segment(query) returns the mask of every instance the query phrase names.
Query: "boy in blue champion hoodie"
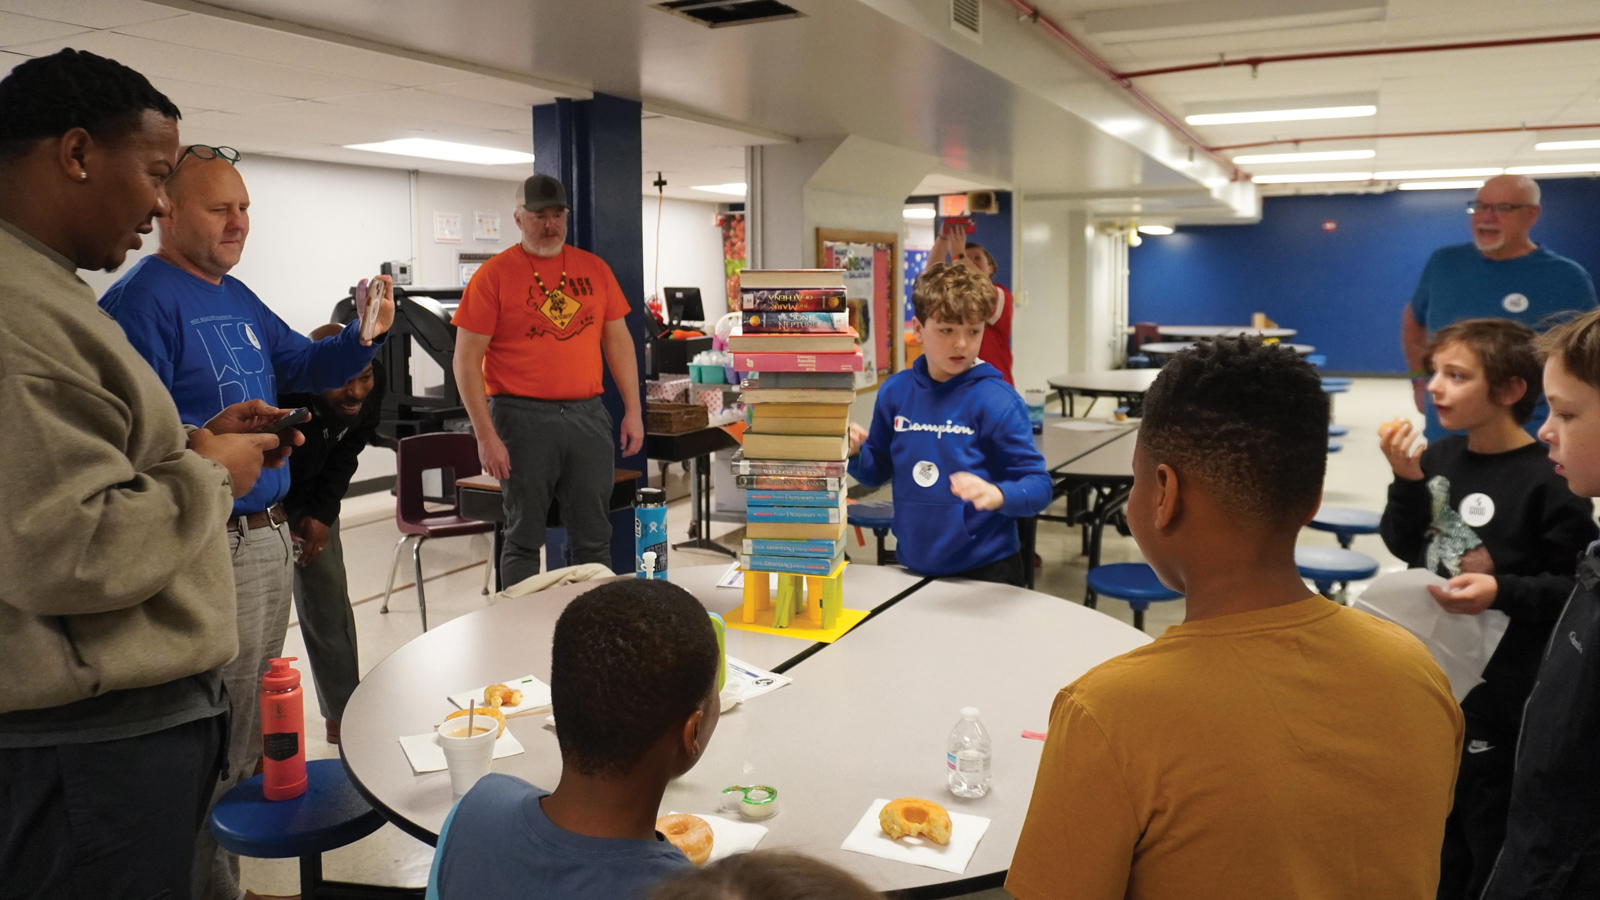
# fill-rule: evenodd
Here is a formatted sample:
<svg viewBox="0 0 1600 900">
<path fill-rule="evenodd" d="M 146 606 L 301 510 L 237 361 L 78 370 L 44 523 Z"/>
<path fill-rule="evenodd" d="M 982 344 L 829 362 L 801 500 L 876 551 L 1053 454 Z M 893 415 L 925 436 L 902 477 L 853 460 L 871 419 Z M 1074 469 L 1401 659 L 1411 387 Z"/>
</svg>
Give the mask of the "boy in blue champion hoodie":
<svg viewBox="0 0 1600 900">
<path fill-rule="evenodd" d="M 977 358 L 985 323 L 993 313 L 996 293 L 986 277 L 963 263 L 931 265 L 913 285 L 914 329 L 925 351 L 910 369 L 890 377 L 879 391 L 870 431 L 851 423 L 849 473 L 864 485 L 877 486 L 893 477 L 894 521 L 898 558 L 912 571 L 929 576 L 955 576 L 1022 586 L 1030 560 L 1022 559 L 1016 519 L 1041 513 L 1053 496 L 1043 458 L 1035 446 L 1025 403 L 997 370 Z"/>
</svg>

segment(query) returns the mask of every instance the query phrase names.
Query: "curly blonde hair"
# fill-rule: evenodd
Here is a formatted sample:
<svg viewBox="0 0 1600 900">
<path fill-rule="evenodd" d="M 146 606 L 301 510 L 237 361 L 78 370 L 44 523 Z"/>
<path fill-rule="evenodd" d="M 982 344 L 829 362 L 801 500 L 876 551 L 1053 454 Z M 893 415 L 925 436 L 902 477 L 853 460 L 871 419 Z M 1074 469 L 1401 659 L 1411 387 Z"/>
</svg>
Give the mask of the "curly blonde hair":
<svg viewBox="0 0 1600 900">
<path fill-rule="evenodd" d="M 986 323 L 993 315 L 997 299 L 996 291 L 990 279 L 972 267 L 962 262 L 936 263 L 928 267 L 916 280 L 913 286 L 912 300 L 916 318 L 925 324 L 934 319 L 954 323 Z"/>
</svg>

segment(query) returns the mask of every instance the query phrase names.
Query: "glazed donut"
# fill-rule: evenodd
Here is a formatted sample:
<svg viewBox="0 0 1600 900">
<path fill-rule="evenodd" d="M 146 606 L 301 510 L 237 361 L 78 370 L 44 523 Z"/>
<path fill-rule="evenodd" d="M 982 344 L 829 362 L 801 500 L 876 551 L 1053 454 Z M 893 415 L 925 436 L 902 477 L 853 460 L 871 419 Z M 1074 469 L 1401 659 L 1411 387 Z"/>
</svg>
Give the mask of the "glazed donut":
<svg viewBox="0 0 1600 900">
<path fill-rule="evenodd" d="M 892 839 L 911 836 L 921 836 L 941 845 L 949 844 L 952 823 L 947 811 L 937 803 L 917 798 L 908 798 L 895 799 L 885 805 L 879 815 L 880 828 Z"/>
<path fill-rule="evenodd" d="M 504 684 L 496 684 L 486 687 L 484 693 L 484 702 L 491 707 L 512 706 L 518 706 L 522 701 L 522 692 L 511 688 Z"/>
<path fill-rule="evenodd" d="M 705 820 L 697 816 L 685 814 L 674 814 L 657 819 L 655 827 L 671 843 L 684 853 L 695 866 L 703 865 L 709 858 L 714 842 L 713 832 Z"/>
<path fill-rule="evenodd" d="M 504 734 L 506 726 L 504 715 L 497 709 L 492 707 L 478 706 L 475 711 L 477 717 L 494 720 L 498 725 L 497 738 Z M 448 714 L 445 718 L 445 723 L 457 718 L 468 717 L 472 710 L 466 709 L 459 709 Z"/>
</svg>

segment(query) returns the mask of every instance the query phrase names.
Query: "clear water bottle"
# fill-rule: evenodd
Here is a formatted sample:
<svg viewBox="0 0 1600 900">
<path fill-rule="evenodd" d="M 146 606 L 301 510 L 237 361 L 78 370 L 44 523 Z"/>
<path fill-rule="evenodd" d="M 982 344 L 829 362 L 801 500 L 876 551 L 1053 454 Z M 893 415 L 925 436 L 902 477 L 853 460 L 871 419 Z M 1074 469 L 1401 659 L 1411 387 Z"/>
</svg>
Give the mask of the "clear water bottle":
<svg viewBox="0 0 1600 900">
<path fill-rule="evenodd" d="M 967 798 L 981 798 L 989 792 L 991 779 L 991 737 L 979 720 L 979 709 L 967 706 L 961 710 L 961 719 L 949 734 L 947 745 L 948 787 L 953 794 Z"/>
</svg>

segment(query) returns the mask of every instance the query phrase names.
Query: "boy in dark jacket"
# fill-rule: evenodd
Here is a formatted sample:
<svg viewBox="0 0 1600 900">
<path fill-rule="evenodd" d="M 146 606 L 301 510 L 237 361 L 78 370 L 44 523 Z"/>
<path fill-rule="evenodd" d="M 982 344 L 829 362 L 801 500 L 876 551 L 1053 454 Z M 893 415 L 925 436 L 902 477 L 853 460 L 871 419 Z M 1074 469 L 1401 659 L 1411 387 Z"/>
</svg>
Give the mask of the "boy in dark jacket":
<svg viewBox="0 0 1600 900">
<path fill-rule="evenodd" d="M 1504 844 L 1483 895 L 1484 900 L 1547 900 L 1600 897 L 1600 559 L 1596 545 L 1589 546 L 1577 566 L 1577 586 L 1561 612 L 1543 656 L 1523 715 Z M 1538 435 L 1550 445 L 1549 455 L 1573 493 L 1585 498 L 1600 496 L 1600 312 L 1592 311 L 1547 333 L 1538 342 L 1546 357 L 1543 378 L 1551 413 Z"/>
<path fill-rule="evenodd" d="M 1482 675 L 1485 680 L 1463 699 L 1466 735 L 1453 809 L 1446 824 L 1439 893 L 1440 900 L 1477 900 L 1504 839 L 1520 717 L 1555 621 L 1572 586 L 1577 557 L 1598 535 L 1590 502 L 1571 493 L 1543 447 L 1522 428 L 1541 396 L 1542 375 L 1530 328 L 1508 319 L 1475 319 L 1445 327 L 1434 338 L 1426 357 L 1431 374 L 1428 386 L 1445 428 L 1466 433 L 1443 438 L 1416 455 L 1409 423 L 1388 430 L 1379 440 L 1395 474 L 1380 533 L 1394 555 L 1450 579 L 1446 587 L 1433 589 L 1436 600 L 1450 613 L 1469 615 L 1496 608 L 1511 617 L 1509 627 Z"/>
<path fill-rule="evenodd" d="M 914 328 L 925 351 L 910 369 L 890 377 L 878 392 L 871 431 L 851 423 L 849 473 L 864 485 L 877 486 L 893 477 L 897 556 L 911 571 L 930 576 L 956 576 L 1021 586 L 1027 572 L 1015 520 L 1039 514 L 1052 500 L 1051 483 L 1033 436 L 1024 401 L 995 368 L 976 357 L 986 322 L 995 310 L 995 290 L 986 277 L 961 264 L 934 264 L 918 278 L 913 288 Z"/>
</svg>

